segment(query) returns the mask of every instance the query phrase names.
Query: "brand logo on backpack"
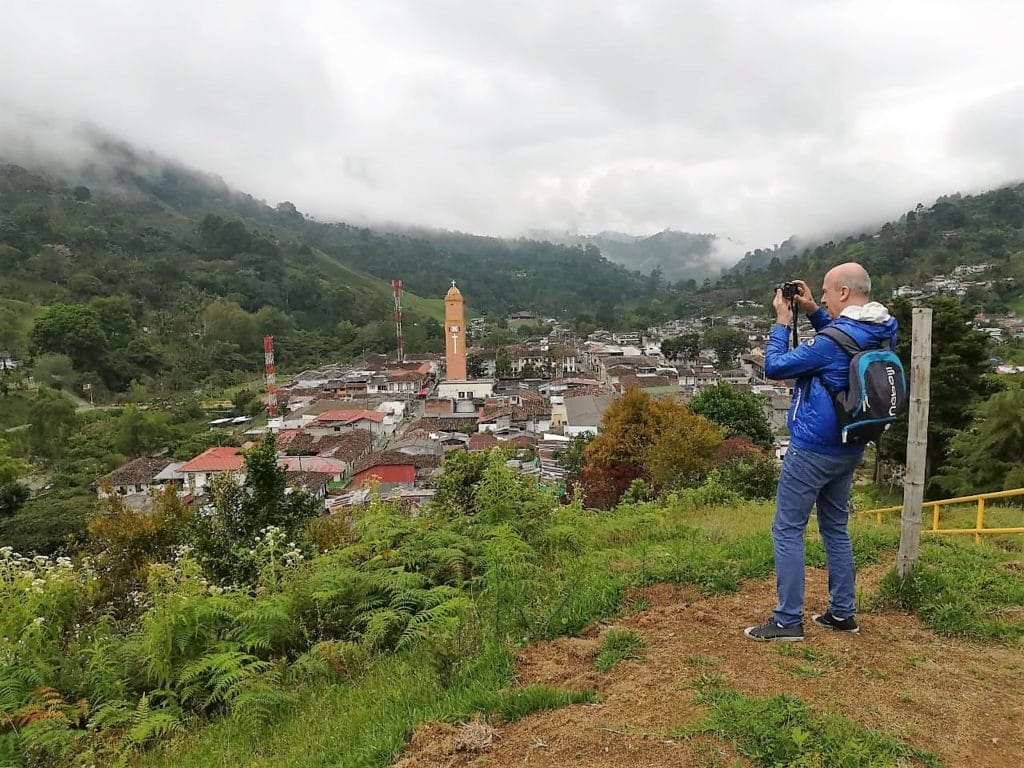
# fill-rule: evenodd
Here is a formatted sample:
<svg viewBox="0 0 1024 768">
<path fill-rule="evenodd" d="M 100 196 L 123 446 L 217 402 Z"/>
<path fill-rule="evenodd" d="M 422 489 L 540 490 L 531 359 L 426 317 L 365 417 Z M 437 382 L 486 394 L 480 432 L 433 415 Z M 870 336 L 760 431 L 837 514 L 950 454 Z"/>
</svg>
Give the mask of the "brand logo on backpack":
<svg viewBox="0 0 1024 768">
<path fill-rule="evenodd" d="M 896 370 L 893 366 L 886 367 L 887 380 L 891 390 L 890 399 L 890 407 L 888 413 L 889 416 L 894 417 L 897 415 L 897 410 L 899 399 L 896 381 Z"/>
<path fill-rule="evenodd" d="M 864 349 L 848 334 L 830 325 L 818 334 L 830 338 L 850 355 L 849 388 L 845 391 L 829 391 L 832 397 L 844 443 L 861 444 L 876 440 L 907 407 L 907 390 L 905 373 L 902 363 L 886 340 L 880 348 Z"/>
</svg>

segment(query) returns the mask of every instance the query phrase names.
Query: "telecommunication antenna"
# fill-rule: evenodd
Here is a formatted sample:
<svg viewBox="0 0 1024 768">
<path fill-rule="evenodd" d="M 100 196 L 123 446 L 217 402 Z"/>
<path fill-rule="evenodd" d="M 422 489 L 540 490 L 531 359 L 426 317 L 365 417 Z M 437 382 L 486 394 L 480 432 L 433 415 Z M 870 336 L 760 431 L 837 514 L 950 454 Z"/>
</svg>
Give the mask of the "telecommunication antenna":
<svg viewBox="0 0 1024 768">
<path fill-rule="evenodd" d="M 398 279 L 392 279 L 392 285 L 394 300 L 394 316 L 396 328 L 397 351 L 399 364 L 404 362 L 404 348 L 402 328 L 402 309 L 401 304 L 402 282 Z"/>
<path fill-rule="evenodd" d="M 272 417 L 276 417 L 278 413 L 278 407 L 276 385 L 276 372 L 273 342 L 273 337 L 269 335 L 265 335 L 263 340 L 265 357 L 265 371 L 267 395 L 267 404 L 268 416 Z"/>
</svg>

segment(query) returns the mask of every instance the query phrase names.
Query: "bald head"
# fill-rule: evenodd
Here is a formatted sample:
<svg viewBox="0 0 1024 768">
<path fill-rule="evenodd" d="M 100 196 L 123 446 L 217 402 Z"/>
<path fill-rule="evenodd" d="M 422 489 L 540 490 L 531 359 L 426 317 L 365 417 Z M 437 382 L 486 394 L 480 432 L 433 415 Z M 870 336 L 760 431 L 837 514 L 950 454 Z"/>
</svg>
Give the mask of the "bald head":
<svg viewBox="0 0 1024 768">
<path fill-rule="evenodd" d="M 871 289 L 871 279 L 865 268 L 856 262 L 848 262 L 835 267 L 828 272 L 823 280 L 822 297 L 822 302 L 831 318 L 838 317 L 845 307 L 855 305 L 863 305 L 870 301 Z"/>
</svg>

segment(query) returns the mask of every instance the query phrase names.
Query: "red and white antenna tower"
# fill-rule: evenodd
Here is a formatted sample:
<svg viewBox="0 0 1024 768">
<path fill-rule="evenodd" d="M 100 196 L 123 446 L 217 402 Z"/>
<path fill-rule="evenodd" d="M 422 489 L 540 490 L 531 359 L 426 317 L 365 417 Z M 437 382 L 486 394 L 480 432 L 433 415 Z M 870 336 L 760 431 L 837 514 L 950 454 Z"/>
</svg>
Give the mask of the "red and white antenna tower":
<svg viewBox="0 0 1024 768">
<path fill-rule="evenodd" d="M 276 372 L 274 354 L 273 337 L 267 334 L 263 339 L 265 358 L 265 370 L 267 393 L 268 416 L 275 417 L 278 413 L 278 407 L 276 387 Z"/>
<path fill-rule="evenodd" d="M 394 313 L 396 328 L 396 333 L 398 356 L 398 363 L 404 362 L 404 349 L 402 327 L 402 312 L 401 301 L 402 285 L 401 280 L 393 279 L 392 284 L 394 299 Z"/>
</svg>

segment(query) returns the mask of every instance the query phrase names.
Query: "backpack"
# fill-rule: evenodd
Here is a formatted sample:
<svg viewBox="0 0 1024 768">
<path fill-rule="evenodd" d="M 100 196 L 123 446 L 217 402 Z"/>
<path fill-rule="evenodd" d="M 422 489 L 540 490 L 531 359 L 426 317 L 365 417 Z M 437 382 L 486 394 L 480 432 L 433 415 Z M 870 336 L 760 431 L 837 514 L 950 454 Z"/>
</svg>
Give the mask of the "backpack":
<svg viewBox="0 0 1024 768">
<path fill-rule="evenodd" d="M 863 349 L 851 336 L 840 329 L 828 326 L 818 333 L 833 340 L 850 356 L 849 387 L 846 391 L 834 391 L 822 380 L 834 403 L 844 444 L 864 444 L 877 440 L 906 408 L 908 399 L 905 371 L 902 363 L 886 338 L 880 348 Z"/>
</svg>

